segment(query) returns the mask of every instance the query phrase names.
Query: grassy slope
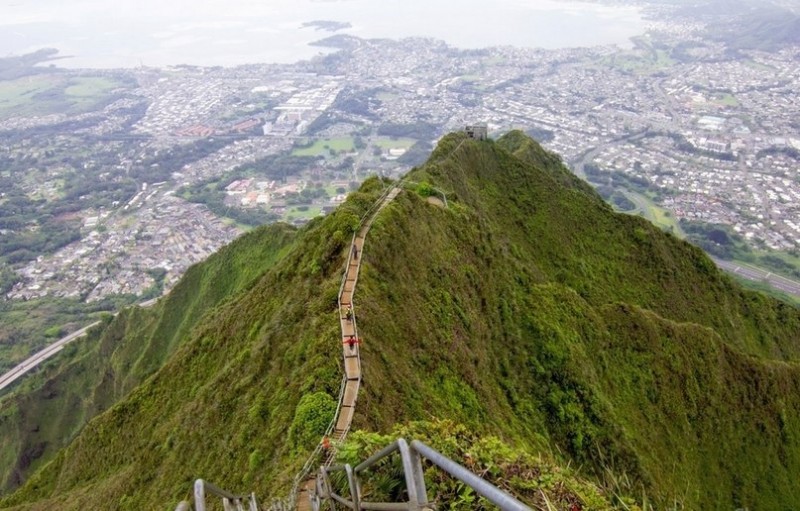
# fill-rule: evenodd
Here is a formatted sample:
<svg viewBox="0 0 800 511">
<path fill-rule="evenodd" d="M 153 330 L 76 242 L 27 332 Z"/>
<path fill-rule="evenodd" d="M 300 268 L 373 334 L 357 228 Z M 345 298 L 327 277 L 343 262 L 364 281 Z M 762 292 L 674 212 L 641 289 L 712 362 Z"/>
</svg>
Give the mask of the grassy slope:
<svg viewBox="0 0 800 511">
<path fill-rule="evenodd" d="M 697 249 L 636 218 L 617 214 L 530 140 L 514 132 L 498 142 L 463 142 L 459 136 L 445 137 L 428 163 L 411 177 L 449 191 L 450 210 L 431 205 L 412 193 L 402 193 L 376 220 L 363 253 L 364 263 L 355 300 L 364 350 L 365 385 L 358 405 L 356 426 L 384 431 L 407 419 L 448 417 L 478 432 L 498 435 L 519 448 L 539 449 L 556 447 L 585 467 L 611 467 L 616 477 L 642 483 L 661 503 L 678 497 L 688 508 L 774 508 L 800 500 L 790 476 L 800 470 L 798 371 L 799 312 L 784 304 L 740 289 Z M 302 394 L 337 392 L 340 366 L 335 302 L 342 256 L 355 221 L 378 194 L 374 179 L 334 214 L 307 225 L 285 256 L 248 288 L 206 315 L 160 371 L 110 410 L 91 421 L 75 442 L 2 504 L 22 509 L 157 508 L 186 496 L 195 477 L 203 477 L 230 489 L 255 490 L 262 497 L 285 489 L 304 452 L 313 446 L 292 439 L 311 438 L 293 418 Z M 524 161 L 545 167 L 532 170 Z"/>
<path fill-rule="evenodd" d="M 85 509 L 89 508 L 154 509 L 186 497 L 194 479 L 202 476 L 228 488 L 262 488 L 261 497 L 274 488 L 283 493 L 305 456 L 316 444 L 318 436 L 302 434 L 303 424 L 295 425 L 295 433 L 288 434 L 301 395 L 317 391 L 337 395 L 340 377 L 336 305 L 344 248 L 348 246 L 357 221 L 380 194 L 381 184 L 371 179 L 332 215 L 309 223 L 302 236 L 286 248 L 287 253 L 239 293 L 215 307 L 198 322 L 162 368 L 112 408 L 89 422 L 74 442 L 0 505 L 34 509 Z M 286 442 L 287 434 L 292 438 L 313 438 L 310 444 L 297 441 Z M 294 468 L 282 470 L 284 461 Z"/>
<path fill-rule="evenodd" d="M 663 502 L 676 498 L 691 508 L 746 506 L 765 509 L 800 499 L 800 489 L 790 478 L 800 467 L 800 444 L 797 439 L 800 374 L 795 363 L 800 345 L 800 313 L 788 305 L 740 289 L 697 249 L 637 218 L 614 213 L 581 183 L 570 185 L 571 178 L 529 141 L 514 133 L 496 143 L 462 143 L 453 136 L 441 142 L 431 161 L 411 176 L 452 192 L 449 211 L 431 205 L 409 193 L 398 198 L 372 228 L 356 300 L 364 343 L 366 395 L 361 398 L 357 425 L 386 431 L 396 421 L 448 417 L 523 445 L 541 445 L 550 440 L 586 466 L 609 466 L 640 481 Z M 551 167 L 548 172 L 532 172 L 510 153 Z"/>
<path fill-rule="evenodd" d="M 89 419 L 112 405 L 158 369 L 181 341 L 185 339 L 203 315 L 229 296 L 239 291 L 283 255 L 284 249 L 294 238 L 294 229 L 281 225 L 276 225 L 249 233 L 221 250 L 203 263 L 191 267 L 171 293 L 150 309 L 128 308 L 77 346 L 67 348 L 66 354 L 48 365 L 42 373 L 30 378 L 18 392 L 0 402 L 0 464 L 3 468 L 2 480 L 4 490 L 18 486 L 30 472 L 43 464 L 70 441 Z"/>
</svg>

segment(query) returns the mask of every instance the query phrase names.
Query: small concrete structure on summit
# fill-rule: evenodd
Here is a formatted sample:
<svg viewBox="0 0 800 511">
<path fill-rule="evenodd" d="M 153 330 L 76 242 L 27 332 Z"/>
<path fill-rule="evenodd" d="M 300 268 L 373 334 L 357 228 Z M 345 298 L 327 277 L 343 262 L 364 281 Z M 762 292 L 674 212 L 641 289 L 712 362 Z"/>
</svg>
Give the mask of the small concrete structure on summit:
<svg viewBox="0 0 800 511">
<path fill-rule="evenodd" d="M 486 140 L 488 137 L 488 128 L 486 124 L 478 124 L 474 125 L 469 125 L 465 127 L 465 131 L 468 137 L 478 140 Z"/>
</svg>

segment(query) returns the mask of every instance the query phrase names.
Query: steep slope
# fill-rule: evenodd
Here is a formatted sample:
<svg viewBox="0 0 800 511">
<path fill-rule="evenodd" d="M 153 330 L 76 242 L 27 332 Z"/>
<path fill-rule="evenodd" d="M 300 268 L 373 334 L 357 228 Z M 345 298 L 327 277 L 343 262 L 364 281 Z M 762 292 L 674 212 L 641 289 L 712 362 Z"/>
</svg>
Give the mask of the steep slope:
<svg viewBox="0 0 800 511">
<path fill-rule="evenodd" d="M 299 465 L 318 442 L 319 435 L 309 434 L 303 421 L 293 422 L 296 407 L 299 414 L 321 400 L 300 401 L 303 396 L 320 397 L 325 408 L 339 389 L 340 344 L 336 309 L 343 249 L 349 245 L 353 228 L 382 191 L 382 182 L 370 180 L 333 214 L 310 223 L 278 260 L 241 291 L 207 312 L 175 350 L 167 363 L 114 407 L 89 422 L 77 438 L 11 496 L 2 501 L 3 506 L 23 504 L 30 509 L 152 509 L 184 499 L 194 479 L 203 476 L 229 488 L 263 488 L 262 497 L 273 486 L 285 491 Z"/>
<path fill-rule="evenodd" d="M 520 133 L 512 132 L 496 142 L 467 140 L 462 134 L 444 137 L 426 165 L 412 171 L 407 179 L 446 191 L 448 207 L 436 206 L 410 189 L 400 195 L 375 218 L 364 253 L 356 300 L 365 377 L 356 412 L 356 427 L 388 433 L 398 423 L 419 419 L 451 419 L 476 433 L 497 435 L 520 451 L 558 451 L 589 475 L 605 470 L 665 504 L 677 501 L 689 508 L 790 508 L 800 504 L 800 485 L 792 481 L 800 466 L 800 367 L 800 313 L 796 308 L 741 289 L 723 274 L 699 250 L 637 218 L 616 214 L 588 187 L 565 170 L 557 158 Z M 260 497 L 280 495 L 320 434 L 339 386 L 341 364 L 336 299 L 344 254 L 357 221 L 380 194 L 383 183 L 373 178 L 333 214 L 302 229 L 284 255 L 243 290 L 206 314 L 160 369 L 116 406 L 92 420 L 72 444 L 1 504 L 22 509 L 159 509 L 186 496 L 195 477 L 203 477 L 228 489 L 255 490 Z"/>
<path fill-rule="evenodd" d="M 296 230 L 286 225 L 275 225 L 251 232 L 225 247 L 201 264 L 192 266 L 168 296 L 149 309 L 131 308 L 124 310 L 115 318 L 108 318 L 102 328 L 96 328 L 86 339 L 68 347 L 58 360 L 48 364 L 44 371 L 27 379 L 14 395 L 4 398 L 0 404 L 0 466 L 2 470 L 2 487 L 4 491 L 18 486 L 30 472 L 47 461 L 73 438 L 89 419 L 111 406 L 157 370 L 206 313 L 229 296 L 239 291 L 282 256 L 285 248 L 293 239 Z"/>
<path fill-rule="evenodd" d="M 372 251 L 367 255 L 360 283 L 360 330 L 368 341 L 363 348 L 366 396 L 362 397 L 358 425 L 383 430 L 405 418 L 450 417 L 483 431 L 501 432 L 520 443 L 556 443 L 577 461 L 631 475 L 664 503 L 676 499 L 691 508 L 742 507 L 769 509 L 800 499 L 800 486 L 791 480 L 800 466 L 798 407 L 800 318 L 797 308 L 739 289 L 697 249 L 637 218 L 615 214 L 593 193 L 566 177 L 561 165 L 521 134 L 512 133 L 495 143 L 462 142 L 457 136 L 443 140 L 427 165 L 411 173 L 410 179 L 429 182 L 450 193 L 448 210 L 433 206 L 411 193 L 398 198 L 372 228 Z"/>
</svg>

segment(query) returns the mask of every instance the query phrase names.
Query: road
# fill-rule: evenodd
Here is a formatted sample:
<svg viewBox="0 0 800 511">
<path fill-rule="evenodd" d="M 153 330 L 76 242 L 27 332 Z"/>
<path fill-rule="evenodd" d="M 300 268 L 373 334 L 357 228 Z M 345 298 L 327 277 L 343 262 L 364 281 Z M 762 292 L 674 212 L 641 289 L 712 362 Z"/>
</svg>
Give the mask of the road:
<svg viewBox="0 0 800 511">
<path fill-rule="evenodd" d="M 647 130 L 643 130 L 638 132 L 620 137 L 603 143 L 589 150 L 585 153 L 579 156 L 575 161 L 570 163 L 573 172 L 579 177 L 588 182 L 584 169 L 585 165 L 590 164 L 597 155 L 602 151 L 612 146 L 623 144 L 631 140 L 643 137 L 646 134 Z"/>
<path fill-rule="evenodd" d="M 774 288 L 796 297 L 800 298 L 800 282 L 769 272 L 748 264 L 744 263 L 728 261 L 712 258 L 719 267 L 729 272 L 749 280 L 766 282 Z"/>
<path fill-rule="evenodd" d="M 67 344 L 72 341 L 85 335 L 89 329 L 99 324 L 99 320 L 85 327 L 64 337 L 23 361 L 8 372 L 0 377 L 0 390 L 2 390 L 14 382 L 30 370 L 60 351 Z"/>
<path fill-rule="evenodd" d="M 85 335 L 89 329 L 99 324 L 101 321 L 97 321 L 79 330 L 69 334 L 38 352 L 22 362 L 6 373 L 0 376 L 0 391 L 6 388 L 29 371 L 37 366 L 41 363 L 62 350 L 66 344 Z M 157 297 L 138 304 L 139 307 L 146 308 L 155 304 L 160 297 Z M 115 312 L 114 316 L 118 315 Z"/>
</svg>

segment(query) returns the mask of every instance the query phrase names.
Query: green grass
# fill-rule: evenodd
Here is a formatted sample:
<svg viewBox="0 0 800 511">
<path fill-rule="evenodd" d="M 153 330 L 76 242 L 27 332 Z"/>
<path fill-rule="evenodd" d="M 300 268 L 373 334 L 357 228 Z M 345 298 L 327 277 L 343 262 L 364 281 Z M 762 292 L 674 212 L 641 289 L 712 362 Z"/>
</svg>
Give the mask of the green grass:
<svg viewBox="0 0 800 511">
<path fill-rule="evenodd" d="M 343 151 L 346 152 L 352 152 L 354 149 L 354 139 L 350 137 L 315 140 L 311 146 L 303 148 L 297 148 L 292 151 L 292 156 L 329 156 L 331 149 L 337 152 Z"/>
<path fill-rule="evenodd" d="M 482 80 L 482 77 L 478 75 L 472 74 L 468 75 L 463 75 L 458 78 L 463 82 L 470 83 L 472 83 L 477 82 Z"/>
<path fill-rule="evenodd" d="M 399 137 L 398 138 L 384 137 L 377 137 L 371 141 L 372 143 L 377 146 L 387 150 L 393 148 L 401 148 L 408 149 L 416 143 L 415 139 Z"/>
<path fill-rule="evenodd" d="M 8 110 L 27 105 L 33 102 L 33 96 L 50 88 L 61 81 L 58 77 L 46 75 L 34 75 L 7 81 L 0 81 L 0 109 L 4 110 Z"/>
<path fill-rule="evenodd" d="M 765 294 L 776 297 L 796 307 L 800 307 L 800 297 L 783 292 L 771 286 L 768 282 L 760 281 L 755 281 L 733 274 L 730 275 L 745 288 L 750 289 Z"/>
<path fill-rule="evenodd" d="M 623 53 L 605 57 L 600 61 L 602 65 L 620 69 L 624 71 L 640 74 L 649 74 L 674 66 L 677 62 L 670 57 L 669 51 L 659 48 L 654 48 L 647 39 L 643 37 L 635 38 L 637 49 L 631 52 Z"/>
<path fill-rule="evenodd" d="M 114 89 L 120 87 L 120 83 L 115 80 L 103 77 L 79 77 L 70 80 L 68 85 L 64 91 L 67 96 L 77 98 L 89 98 L 94 99 L 105 95 Z"/>
<path fill-rule="evenodd" d="M 741 62 L 749 67 L 762 71 L 773 73 L 779 70 L 773 66 L 765 64 L 749 59 L 743 59 L 739 62 Z"/>
<path fill-rule="evenodd" d="M 682 231 L 678 222 L 670 212 L 658 206 L 653 203 L 649 208 L 649 216 L 655 224 L 665 230 L 669 230 L 675 234 L 680 235 Z"/>
<path fill-rule="evenodd" d="M 72 77 L 56 74 L 50 75 L 45 74 L 30 76 L 8 81 L 0 81 L 0 119 L 13 115 L 42 115 L 56 113 L 74 114 L 89 111 L 100 106 L 111 97 L 111 92 L 116 89 L 126 87 L 124 83 L 112 78 L 90 76 Z"/>
<path fill-rule="evenodd" d="M 284 218 L 285 221 L 289 221 L 300 218 L 309 220 L 322 214 L 322 209 L 320 206 L 310 205 L 305 206 L 294 206 L 287 208 Z M 300 209 L 305 207 L 305 210 Z"/>
<path fill-rule="evenodd" d="M 733 95 L 726 93 L 714 98 L 713 101 L 718 104 L 725 106 L 735 107 L 739 106 L 739 102 Z"/>
</svg>

